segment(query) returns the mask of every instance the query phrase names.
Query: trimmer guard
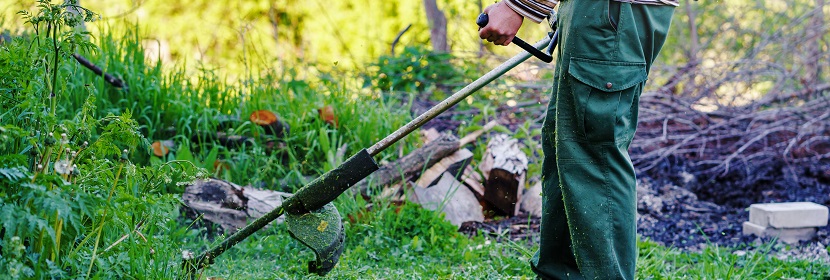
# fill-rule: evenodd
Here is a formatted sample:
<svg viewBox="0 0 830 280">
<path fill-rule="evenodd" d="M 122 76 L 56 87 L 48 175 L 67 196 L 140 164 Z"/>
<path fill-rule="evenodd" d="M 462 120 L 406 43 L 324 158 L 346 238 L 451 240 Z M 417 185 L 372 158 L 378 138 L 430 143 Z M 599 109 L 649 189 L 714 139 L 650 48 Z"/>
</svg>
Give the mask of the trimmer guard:
<svg viewBox="0 0 830 280">
<path fill-rule="evenodd" d="M 286 213 L 286 217 L 285 222 L 290 235 L 314 251 L 316 255 L 316 261 L 309 261 L 309 272 L 323 276 L 332 270 L 339 260 L 345 245 L 345 232 L 341 220 L 341 216 L 336 208 L 331 202 L 321 208 L 304 214 L 296 214 Z"/>
</svg>

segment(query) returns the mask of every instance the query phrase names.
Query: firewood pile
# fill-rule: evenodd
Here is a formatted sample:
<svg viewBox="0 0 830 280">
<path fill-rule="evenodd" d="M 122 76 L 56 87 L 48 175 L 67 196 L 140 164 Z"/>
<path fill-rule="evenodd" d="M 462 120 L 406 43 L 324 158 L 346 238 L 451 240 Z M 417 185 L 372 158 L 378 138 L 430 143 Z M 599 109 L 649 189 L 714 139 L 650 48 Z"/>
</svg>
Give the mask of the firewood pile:
<svg viewBox="0 0 830 280">
<path fill-rule="evenodd" d="M 421 131 L 426 143 L 405 157 L 384 165 L 376 172 L 357 184 L 355 188 L 366 198 L 378 197 L 396 202 L 406 202 L 417 203 L 428 209 L 444 212 L 446 220 L 459 227 L 469 223 L 480 223 L 495 216 L 513 217 L 518 216 L 539 216 L 541 212 L 541 186 L 539 182 L 531 188 L 524 187 L 527 181 L 528 157 L 521 149 L 521 143 L 508 135 L 494 133 L 489 135 L 485 152 L 477 159 L 466 145 L 477 142 L 478 138 L 499 124 L 493 120 L 481 129 L 459 139 L 448 132 L 440 133 L 434 128 Z"/>
<path fill-rule="evenodd" d="M 827 109 L 830 105 L 830 98 L 824 97 L 784 104 L 771 100 L 762 100 L 743 107 L 731 107 L 709 112 L 695 109 L 690 103 L 669 94 L 647 93 L 641 99 L 639 127 L 631 148 L 631 159 L 639 172 L 653 178 L 673 180 L 676 184 L 690 187 L 703 198 L 712 200 L 720 204 L 744 204 L 750 200 L 760 201 L 775 198 L 786 200 L 786 195 L 773 190 L 798 189 L 793 187 L 808 185 L 830 184 L 830 113 Z M 823 201 L 830 202 L 830 198 L 824 197 Z"/>
<path fill-rule="evenodd" d="M 478 225 L 486 219 L 494 216 L 515 217 L 537 217 L 541 215 L 541 183 L 537 182 L 533 187 L 526 188 L 528 163 L 528 158 L 521 149 L 519 141 L 505 134 L 492 134 L 489 138 L 486 151 L 479 159 L 467 148 L 486 132 L 497 126 L 497 121 L 486 124 L 483 128 L 460 139 L 451 133 L 439 133 L 435 129 L 423 130 L 424 146 L 395 161 L 384 164 L 379 170 L 352 187 L 352 195 L 361 195 L 369 199 L 374 198 L 387 199 L 395 203 L 417 203 L 428 209 L 443 212 L 445 219 L 460 228 L 471 223 Z M 183 196 L 185 214 L 189 217 L 217 225 L 226 233 L 234 232 L 251 220 L 279 206 L 283 198 L 292 195 L 248 186 L 240 186 L 218 179 L 195 182 L 187 187 Z"/>
</svg>

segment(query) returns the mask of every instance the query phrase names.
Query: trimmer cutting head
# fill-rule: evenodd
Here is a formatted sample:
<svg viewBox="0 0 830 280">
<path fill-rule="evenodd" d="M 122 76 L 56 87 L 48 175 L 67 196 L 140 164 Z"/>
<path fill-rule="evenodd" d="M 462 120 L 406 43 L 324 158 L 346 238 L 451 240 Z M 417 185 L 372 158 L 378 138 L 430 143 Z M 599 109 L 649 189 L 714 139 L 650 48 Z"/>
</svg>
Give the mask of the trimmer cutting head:
<svg viewBox="0 0 830 280">
<path fill-rule="evenodd" d="M 317 257 L 316 261 L 309 262 L 309 272 L 323 276 L 334 268 L 337 263 L 345 245 L 345 233 L 340 214 L 331 202 L 346 190 L 375 171 L 379 168 L 377 164 L 365 149 L 345 161 L 343 164 L 319 177 L 299 190 L 291 197 L 285 201 L 286 219 L 286 225 L 292 237 L 296 239 L 313 250 Z"/>
<path fill-rule="evenodd" d="M 314 251 L 316 255 L 316 260 L 309 262 L 309 272 L 323 276 L 332 270 L 337 263 L 344 249 L 345 243 L 345 233 L 338 210 L 334 207 L 332 203 L 328 203 L 322 208 L 300 215 L 288 213 L 285 220 L 290 235 Z"/>
</svg>

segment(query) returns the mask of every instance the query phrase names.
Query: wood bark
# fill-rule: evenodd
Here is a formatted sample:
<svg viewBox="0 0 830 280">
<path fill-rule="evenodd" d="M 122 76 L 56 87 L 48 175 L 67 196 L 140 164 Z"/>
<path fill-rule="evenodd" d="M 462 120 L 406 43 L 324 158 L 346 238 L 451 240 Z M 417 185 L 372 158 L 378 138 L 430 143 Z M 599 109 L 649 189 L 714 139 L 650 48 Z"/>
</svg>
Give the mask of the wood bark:
<svg viewBox="0 0 830 280">
<path fill-rule="evenodd" d="M 473 153 L 467 149 L 460 149 L 437 162 L 424 172 L 418 179 L 415 184 L 420 187 L 427 188 L 437 183 L 443 173 L 447 172 L 451 174 L 456 178 L 460 178 L 467 165 L 470 163 L 473 157 Z"/>
<path fill-rule="evenodd" d="M 814 90 L 810 88 L 817 84 L 821 75 L 821 56 L 822 52 L 821 48 L 822 38 L 825 33 L 826 28 L 824 25 L 824 14 L 823 9 L 825 4 L 825 0 L 816 0 L 816 6 L 811 17 L 809 26 L 806 30 L 805 47 L 805 51 L 803 55 L 804 74 L 801 82 L 806 88 L 810 89 L 807 98 L 814 98 Z"/>
<path fill-rule="evenodd" d="M 480 129 L 469 134 L 459 140 L 456 136 L 449 134 L 441 134 L 433 129 L 422 131 L 422 134 L 427 141 L 425 145 L 391 163 L 386 164 L 369 176 L 356 184 L 356 190 L 360 190 L 361 193 L 368 196 L 368 186 L 377 186 L 386 187 L 397 183 L 405 179 L 408 180 L 419 174 L 423 170 L 432 166 L 444 158 L 454 153 L 464 146 L 473 142 L 484 133 L 498 125 L 498 121 L 491 121 L 486 124 Z"/>
<path fill-rule="evenodd" d="M 290 133 L 290 128 L 287 123 L 283 121 L 274 113 L 270 111 L 266 110 L 257 110 L 252 113 L 249 118 L 251 122 L 256 124 L 263 128 L 266 134 L 274 136 L 278 138 L 283 138 Z M 333 109 L 328 108 L 332 116 L 333 118 Z M 321 115 L 322 118 L 322 112 Z"/>
<path fill-rule="evenodd" d="M 182 199 L 185 205 L 184 211 L 187 217 L 193 219 L 201 218 L 203 220 L 217 225 L 226 233 L 232 233 L 245 226 L 249 219 L 252 220 L 260 217 L 281 205 L 285 197 L 291 194 L 248 187 L 243 187 L 227 181 L 216 179 L 207 180 L 197 180 L 187 187 L 182 195 Z M 279 218 L 276 223 L 281 223 L 283 218 Z"/>
<path fill-rule="evenodd" d="M 386 186 L 400 181 L 405 178 L 410 178 L 423 170 L 424 166 L 431 166 L 445 157 L 453 153 L 459 149 L 459 142 L 458 138 L 450 134 L 443 134 L 442 136 L 428 143 L 396 161 L 381 167 L 371 175 L 356 184 L 358 190 L 360 190 L 363 194 L 367 194 L 369 185 L 378 186 Z"/>
<path fill-rule="evenodd" d="M 542 211 L 542 202 L 543 204 L 542 195 L 542 183 L 543 182 L 539 181 L 530 188 L 525 190 L 520 203 L 522 211 L 533 217 L 541 217 Z"/>
</svg>

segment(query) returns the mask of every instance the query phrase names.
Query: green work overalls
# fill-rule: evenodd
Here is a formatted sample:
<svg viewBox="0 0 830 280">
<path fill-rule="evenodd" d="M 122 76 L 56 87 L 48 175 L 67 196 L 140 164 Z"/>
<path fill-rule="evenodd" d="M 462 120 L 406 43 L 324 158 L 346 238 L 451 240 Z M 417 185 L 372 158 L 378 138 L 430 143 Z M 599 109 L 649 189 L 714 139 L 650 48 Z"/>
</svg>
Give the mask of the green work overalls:
<svg viewBox="0 0 830 280">
<path fill-rule="evenodd" d="M 540 249 L 531 260 L 532 269 L 542 278 L 559 279 L 634 279 L 637 254 L 636 239 L 636 193 L 635 172 L 627 151 L 635 133 L 638 116 L 638 102 L 650 68 L 665 40 L 674 10 L 673 6 L 640 5 L 607 0 L 566 0 L 559 3 L 559 22 L 560 38 L 553 90 L 543 129 L 543 202 Z"/>
</svg>

